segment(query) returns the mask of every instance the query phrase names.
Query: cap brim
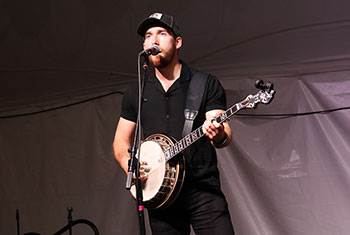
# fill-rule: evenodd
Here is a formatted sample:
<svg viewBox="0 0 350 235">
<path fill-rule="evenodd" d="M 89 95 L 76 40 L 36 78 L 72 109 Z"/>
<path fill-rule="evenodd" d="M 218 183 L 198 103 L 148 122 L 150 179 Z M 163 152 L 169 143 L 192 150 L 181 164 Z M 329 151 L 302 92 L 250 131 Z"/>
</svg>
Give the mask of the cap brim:
<svg viewBox="0 0 350 235">
<path fill-rule="evenodd" d="M 159 26 L 163 27 L 172 31 L 172 29 L 166 24 L 158 19 L 154 18 L 148 18 L 141 22 L 140 24 L 137 31 L 140 36 L 144 37 L 146 33 L 149 28 Z"/>
</svg>

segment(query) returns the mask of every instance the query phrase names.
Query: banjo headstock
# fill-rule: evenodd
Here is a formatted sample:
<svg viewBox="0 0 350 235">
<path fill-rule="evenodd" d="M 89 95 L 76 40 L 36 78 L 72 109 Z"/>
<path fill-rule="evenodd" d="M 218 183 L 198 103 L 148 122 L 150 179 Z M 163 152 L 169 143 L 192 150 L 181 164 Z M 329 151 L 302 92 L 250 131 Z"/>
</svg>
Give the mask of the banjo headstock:
<svg viewBox="0 0 350 235">
<path fill-rule="evenodd" d="M 257 104 L 261 103 L 266 104 L 270 103 L 273 98 L 275 91 L 273 88 L 273 84 L 270 82 L 269 82 L 265 84 L 264 83 L 262 80 L 257 80 L 255 83 L 256 88 L 261 89 L 254 95 L 248 95 L 245 100 L 243 100 L 240 104 L 245 108 L 255 108 Z"/>
</svg>

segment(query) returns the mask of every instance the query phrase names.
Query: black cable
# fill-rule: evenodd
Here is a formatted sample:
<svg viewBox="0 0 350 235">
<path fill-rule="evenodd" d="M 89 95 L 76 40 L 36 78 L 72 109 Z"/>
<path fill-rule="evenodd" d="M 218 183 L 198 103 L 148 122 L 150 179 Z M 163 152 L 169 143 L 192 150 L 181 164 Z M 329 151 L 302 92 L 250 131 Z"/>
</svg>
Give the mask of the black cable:
<svg viewBox="0 0 350 235">
<path fill-rule="evenodd" d="M 0 119 L 12 118 L 19 117 L 27 116 L 32 115 L 39 114 L 52 111 L 69 107 L 80 104 L 88 102 L 94 100 L 98 99 L 115 94 L 121 94 L 123 95 L 124 93 L 120 91 L 115 91 L 102 95 L 90 98 L 76 102 L 69 104 L 56 107 L 38 111 L 25 113 L 21 114 L 10 115 L 6 116 L 0 116 Z"/>
<path fill-rule="evenodd" d="M 26 116 L 33 115 L 56 110 L 65 108 L 84 103 L 94 100 L 98 99 L 115 94 L 121 94 L 123 95 L 124 93 L 120 91 L 114 91 L 109 93 L 102 95 L 94 97 L 80 101 L 65 105 L 43 110 L 32 112 L 27 113 L 19 114 L 4 116 L 0 116 L 0 119 L 12 118 Z M 278 117 L 285 118 L 289 117 L 302 116 L 318 114 L 325 114 L 338 111 L 350 109 L 350 106 L 346 107 L 343 107 L 332 109 L 318 111 L 308 112 L 299 113 L 279 114 L 243 114 L 239 113 L 235 114 L 236 116 L 253 117 Z"/>
<path fill-rule="evenodd" d="M 327 114 L 333 112 L 349 109 L 350 109 L 350 106 L 346 107 L 343 107 L 332 109 L 318 111 L 308 112 L 299 113 L 281 114 L 239 114 L 241 113 L 235 114 L 236 116 L 255 117 L 278 117 L 285 118 L 298 116 L 302 116 L 318 114 Z"/>
</svg>

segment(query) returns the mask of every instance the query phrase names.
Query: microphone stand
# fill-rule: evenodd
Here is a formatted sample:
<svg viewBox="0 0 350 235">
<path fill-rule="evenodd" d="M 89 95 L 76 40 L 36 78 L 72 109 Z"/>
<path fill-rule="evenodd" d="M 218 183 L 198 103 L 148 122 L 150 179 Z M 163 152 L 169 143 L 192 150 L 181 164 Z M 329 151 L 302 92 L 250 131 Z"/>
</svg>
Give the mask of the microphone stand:
<svg viewBox="0 0 350 235">
<path fill-rule="evenodd" d="M 16 219 L 17 231 L 17 235 L 20 235 L 20 229 L 19 222 L 20 218 L 19 215 L 19 211 L 20 210 L 16 209 Z"/>
<path fill-rule="evenodd" d="M 136 124 L 133 144 L 129 152 L 131 153 L 131 157 L 129 161 L 127 178 L 126 183 L 126 190 L 130 190 L 131 186 L 133 173 L 135 172 L 135 177 L 136 197 L 138 214 L 140 230 L 140 235 L 144 235 L 146 234 L 144 214 L 144 209 L 142 189 L 142 184 L 140 178 L 140 171 L 139 173 L 140 168 L 139 151 L 138 153 L 138 157 L 136 157 L 137 149 L 139 149 L 141 141 L 141 115 L 142 97 L 145 80 L 147 72 L 148 64 L 148 55 L 146 55 L 143 66 L 144 72 L 142 81 L 141 78 L 141 55 L 145 55 L 143 50 L 138 56 L 138 79 L 139 93 L 138 110 L 138 114 Z"/>
<path fill-rule="evenodd" d="M 68 218 L 68 224 L 71 225 L 72 225 L 73 219 L 72 220 L 72 216 L 73 208 L 71 207 L 67 207 L 68 215 L 67 220 Z M 69 235 L 72 235 L 72 226 L 69 228 Z"/>
</svg>

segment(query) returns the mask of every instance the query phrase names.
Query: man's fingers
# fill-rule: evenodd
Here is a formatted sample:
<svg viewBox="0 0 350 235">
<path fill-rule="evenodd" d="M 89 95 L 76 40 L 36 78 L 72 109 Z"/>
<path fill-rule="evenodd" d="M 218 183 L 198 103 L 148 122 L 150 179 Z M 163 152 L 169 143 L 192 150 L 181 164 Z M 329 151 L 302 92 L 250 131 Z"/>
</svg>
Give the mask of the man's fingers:
<svg viewBox="0 0 350 235">
<path fill-rule="evenodd" d="M 212 120 L 207 119 L 204 123 L 202 128 L 203 132 L 209 139 L 213 139 L 217 135 L 224 129 L 223 124 L 219 124 L 215 119 L 210 119 Z"/>
</svg>

